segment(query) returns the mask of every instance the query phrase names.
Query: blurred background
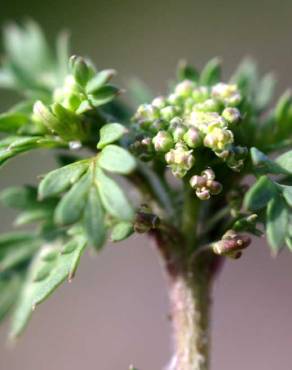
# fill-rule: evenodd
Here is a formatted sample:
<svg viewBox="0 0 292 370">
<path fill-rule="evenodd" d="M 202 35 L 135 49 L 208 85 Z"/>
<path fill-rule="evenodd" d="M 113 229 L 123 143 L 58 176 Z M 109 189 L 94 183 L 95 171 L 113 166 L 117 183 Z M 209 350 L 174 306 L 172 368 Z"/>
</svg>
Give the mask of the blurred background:
<svg viewBox="0 0 292 370">
<path fill-rule="evenodd" d="M 39 22 L 52 40 L 59 29 L 71 30 L 74 53 L 91 56 L 100 68 L 109 67 L 119 70 L 119 84 L 125 87 L 129 77 L 140 76 L 158 94 L 164 92 L 168 79 L 172 78 L 178 60 L 184 58 L 200 67 L 212 56 L 223 57 L 227 77 L 244 55 L 250 55 L 257 59 L 263 72 L 274 70 L 278 78 L 278 92 L 292 85 L 292 4 L 290 0 L 244 1 L 150 0 L 146 1 L 124 0 L 61 0 L 57 1 L 21 0 L 1 0 L 0 24 L 29 17 Z M 170 325 L 167 318 L 168 306 L 164 277 L 154 249 L 146 238 L 133 237 L 130 241 L 116 245 L 110 245 L 97 257 L 87 256 L 83 258 L 74 283 L 63 286 L 44 304 L 38 307 L 26 332 L 14 348 L 6 346 L 7 325 L 0 328 L 0 370 L 75 370 L 79 369 L 114 370 L 126 370 L 131 362 L 142 370 L 161 370 L 171 356 Z M 244 370 L 248 369 L 267 370 L 290 370 L 292 366 L 292 255 L 284 251 L 275 261 L 271 258 L 264 240 L 257 240 L 239 261 L 228 261 L 214 288 L 212 370 Z M 36 182 L 36 176 L 54 167 L 54 160 L 44 152 L 35 156 L 24 156 L 15 160 L 0 172 L 0 189 L 12 184 Z M 0 231 L 8 231 L 13 215 L 1 208 L 0 215 Z M 4 109 L 11 98 L 10 94 L 0 94 L 0 109 Z"/>
</svg>

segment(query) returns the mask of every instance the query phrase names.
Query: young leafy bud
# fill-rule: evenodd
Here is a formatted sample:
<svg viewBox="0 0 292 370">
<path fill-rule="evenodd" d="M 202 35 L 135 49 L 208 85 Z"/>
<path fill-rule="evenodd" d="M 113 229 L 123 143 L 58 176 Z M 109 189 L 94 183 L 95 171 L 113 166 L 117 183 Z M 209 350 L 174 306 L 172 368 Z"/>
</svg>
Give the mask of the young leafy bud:
<svg viewBox="0 0 292 370">
<path fill-rule="evenodd" d="M 237 256 L 238 256 L 238 252 L 246 248 L 250 245 L 251 241 L 250 237 L 246 235 L 237 234 L 234 230 L 228 230 L 223 236 L 221 240 L 213 244 L 213 250 L 215 254 L 232 257 L 233 258 Z"/>
<path fill-rule="evenodd" d="M 160 223 L 160 220 L 158 216 L 149 212 L 148 210 L 143 210 L 143 206 L 142 209 L 137 212 L 134 223 L 134 230 L 138 233 L 145 233 L 149 231 L 158 227 Z"/>
<path fill-rule="evenodd" d="M 34 105 L 33 110 L 33 117 L 36 121 L 41 123 L 45 126 L 52 132 L 56 132 L 56 128 L 57 128 L 59 124 L 58 120 L 54 115 L 49 108 L 44 105 L 41 101 L 37 101 Z"/>
<path fill-rule="evenodd" d="M 69 64 L 70 62 L 71 67 L 75 80 L 80 86 L 85 87 L 85 86 L 88 81 L 90 77 L 90 72 L 86 62 L 85 61 L 82 57 L 75 56 L 71 56 Z"/>
<path fill-rule="evenodd" d="M 171 134 L 166 131 L 159 131 L 157 135 L 152 139 L 153 144 L 156 151 L 165 152 L 169 151 L 173 146 L 174 144 Z"/>
<path fill-rule="evenodd" d="M 199 147 L 202 143 L 202 139 L 200 133 L 197 128 L 192 127 L 188 129 L 188 131 L 184 134 L 183 138 L 184 142 L 191 148 L 195 148 Z"/>
<path fill-rule="evenodd" d="M 240 112 L 237 108 L 228 107 L 224 109 L 222 113 L 222 117 L 230 124 L 235 124 L 239 122 L 241 117 Z"/>
</svg>

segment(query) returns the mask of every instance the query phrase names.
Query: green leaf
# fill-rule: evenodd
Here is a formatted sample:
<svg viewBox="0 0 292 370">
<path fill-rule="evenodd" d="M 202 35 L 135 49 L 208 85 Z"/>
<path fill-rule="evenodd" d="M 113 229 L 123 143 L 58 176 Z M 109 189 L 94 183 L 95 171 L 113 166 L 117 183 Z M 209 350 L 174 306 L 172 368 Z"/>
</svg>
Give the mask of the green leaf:
<svg viewBox="0 0 292 370">
<path fill-rule="evenodd" d="M 275 162 L 281 167 L 286 170 L 286 173 L 292 174 L 292 150 L 289 151 L 283 154 L 276 158 Z"/>
<path fill-rule="evenodd" d="M 13 317 L 11 332 L 11 337 L 14 338 L 21 334 L 30 318 L 34 308 L 48 297 L 66 278 L 71 280 L 75 272 L 82 254 L 86 245 L 85 239 L 81 237 L 72 240 L 65 245 L 61 253 L 57 254 L 51 253 L 56 250 L 56 246 L 47 246 L 38 254 L 32 264 L 26 281 L 24 286 Z"/>
<path fill-rule="evenodd" d="M 28 120 L 27 115 L 21 113 L 15 112 L 6 112 L 8 113 L 4 113 L 0 114 L 0 131 L 8 133 L 14 133 L 21 127 L 27 123 L 28 123 Z"/>
<path fill-rule="evenodd" d="M 3 139 L 0 143 L 0 165 L 3 165 L 8 159 L 12 158 L 17 155 L 30 150 L 39 148 L 68 147 L 64 143 L 52 136 L 46 136 L 42 137 L 38 136 L 23 136 L 21 137 L 10 137 Z"/>
<path fill-rule="evenodd" d="M 281 196 L 277 196 L 269 201 L 267 208 L 267 221 L 266 226 L 267 234 L 267 238 L 273 252 L 276 253 L 279 251 L 284 244 L 287 230 L 288 219 L 288 215 L 285 203 Z"/>
<path fill-rule="evenodd" d="M 75 55 L 70 58 L 69 64 L 70 63 L 71 64 L 74 77 L 76 81 L 80 86 L 85 87 L 90 77 L 90 72 L 85 60 L 81 57 Z"/>
<path fill-rule="evenodd" d="M 0 273 L 9 269 L 13 268 L 18 265 L 29 260 L 34 254 L 40 246 L 40 241 L 37 236 L 30 233 L 7 233 L 0 236 Z"/>
<path fill-rule="evenodd" d="M 289 174 L 289 173 L 285 167 L 281 165 L 280 165 L 279 161 L 275 162 L 271 160 L 263 153 L 253 146 L 250 150 L 251 156 L 252 161 L 258 172 L 265 174 L 269 173 L 274 174 Z"/>
<path fill-rule="evenodd" d="M 133 156 L 126 150 L 122 148 L 115 145 L 107 145 L 98 156 L 98 163 L 102 168 L 111 172 L 122 174 L 128 174 L 134 170 L 136 165 L 136 162 Z"/>
<path fill-rule="evenodd" d="M 177 73 L 177 75 L 178 81 L 189 80 L 196 82 L 198 82 L 199 78 L 199 74 L 197 70 L 192 66 L 188 65 L 186 61 L 181 61 L 178 66 Z"/>
<path fill-rule="evenodd" d="M 283 195 L 286 201 L 291 208 L 292 206 L 292 186 L 282 186 L 283 188 Z"/>
<path fill-rule="evenodd" d="M 107 69 L 109 70 L 104 70 L 96 74 L 96 76 L 91 79 L 87 84 L 86 88 L 86 92 L 89 94 L 94 94 L 99 92 L 100 94 L 100 89 L 111 80 L 111 79 L 116 73 L 116 71 L 112 69 Z"/>
<path fill-rule="evenodd" d="M 107 212 L 111 215 L 119 220 L 130 221 L 134 218 L 134 211 L 124 193 L 118 184 L 104 173 L 100 168 L 96 168 L 96 178 L 99 192 L 102 203 Z"/>
<path fill-rule="evenodd" d="M 288 235 L 285 240 L 285 242 L 289 250 L 292 251 L 292 236 L 290 236 Z"/>
<path fill-rule="evenodd" d="M 101 149 L 107 145 L 112 143 L 120 139 L 127 131 L 127 129 L 122 125 L 118 123 L 111 123 L 104 125 L 100 130 L 100 139 L 97 146 L 98 149 Z"/>
<path fill-rule="evenodd" d="M 16 219 L 15 221 L 15 225 L 19 226 L 28 224 L 42 221 L 46 221 L 51 218 L 52 218 L 53 214 L 53 209 L 51 209 L 44 207 L 43 209 L 40 205 L 40 208 L 33 209 L 26 211 L 22 212 Z"/>
<path fill-rule="evenodd" d="M 96 186 L 92 186 L 90 190 L 87 202 L 84 213 L 84 225 L 89 242 L 97 249 L 101 249 L 105 241 L 106 235 L 106 229 L 104 221 L 104 213 Z"/>
<path fill-rule="evenodd" d="M 281 138 L 287 138 L 286 135 L 288 135 L 288 137 L 291 131 L 292 119 L 292 110 L 291 112 L 292 104 L 292 97 L 290 89 L 281 96 L 277 103 L 274 111 L 274 115 L 276 123 L 276 135 L 280 137 Z"/>
<path fill-rule="evenodd" d="M 260 209 L 266 206 L 269 201 L 278 194 L 278 189 L 276 185 L 266 176 L 261 176 L 257 181 L 248 191 L 245 196 L 244 201 L 244 207 L 252 211 Z"/>
<path fill-rule="evenodd" d="M 91 98 L 91 100 L 94 106 L 99 107 L 97 106 L 103 105 L 113 100 L 120 92 L 120 91 L 117 87 L 110 85 L 107 85 L 103 86 L 97 90 L 91 95 L 94 98 Z"/>
<path fill-rule="evenodd" d="M 88 160 L 82 160 L 84 161 L 79 161 L 60 168 L 48 173 L 40 183 L 38 190 L 39 198 L 43 199 L 57 195 L 65 191 L 75 184 L 88 168 L 89 164 Z"/>
<path fill-rule="evenodd" d="M 111 241 L 116 242 L 121 241 L 127 238 L 134 232 L 133 225 L 132 223 L 128 222 L 122 222 L 115 225 L 112 230 L 111 237 Z"/>
<path fill-rule="evenodd" d="M 243 60 L 243 61 L 239 66 L 235 72 L 231 79 L 232 82 L 237 84 L 239 88 L 245 95 L 253 97 L 255 93 L 256 88 L 258 81 L 258 75 L 257 66 L 255 62 L 251 59 L 247 58 Z"/>
<path fill-rule="evenodd" d="M 4 190 L 0 193 L 0 199 L 3 204 L 8 207 L 19 209 L 25 209 L 30 208 L 36 205 L 37 192 L 35 188 L 31 186 L 27 186 L 21 187 L 17 186 L 15 187 L 11 187 Z"/>
<path fill-rule="evenodd" d="M 200 84 L 203 85 L 211 86 L 221 81 L 221 60 L 218 58 L 214 58 L 208 62 L 204 68 L 201 73 L 200 80 Z"/>
<path fill-rule="evenodd" d="M 257 95 L 256 96 L 255 105 L 257 106 L 258 110 L 262 111 L 267 108 L 267 107 L 271 101 L 272 98 L 274 93 L 276 82 L 276 80 L 274 74 L 267 74 L 260 82 Z"/>
<path fill-rule="evenodd" d="M 17 243 L 13 245 L 9 245 L 7 248 L 1 248 L 0 255 L 0 273 L 6 271 L 15 267 L 30 260 L 39 248 L 40 246 L 40 241 L 36 238 L 29 243 L 26 241 L 22 243 Z"/>
<path fill-rule="evenodd" d="M 19 276 L 15 274 L 12 274 L 14 275 L 4 277 L 0 277 L 0 321 L 4 319 L 7 313 L 8 313 L 15 302 L 17 296 L 19 292 L 19 289 L 21 284 L 21 280 Z"/>
<path fill-rule="evenodd" d="M 80 178 L 74 185 L 63 197 L 59 203 L 56 209 L 55 214 L 55 219 L 58 224 L 63 225 L 67 225 L 72 224 L 78 221 L 82 216 L 88 194 L 91 184 L 91 177 L 89 172 L 88 172 Z"/>
<path fill-rule="evenodd" d="M 56 47 L 57 67 L 57 71 L 59 80 L 62 81 L 64 80 L 69 72 L 68 64 L 69 56 L 69 37 L 70 39 L 68 32 L 64 31 L 58 35 L 56 43 Z"/>
</svg>

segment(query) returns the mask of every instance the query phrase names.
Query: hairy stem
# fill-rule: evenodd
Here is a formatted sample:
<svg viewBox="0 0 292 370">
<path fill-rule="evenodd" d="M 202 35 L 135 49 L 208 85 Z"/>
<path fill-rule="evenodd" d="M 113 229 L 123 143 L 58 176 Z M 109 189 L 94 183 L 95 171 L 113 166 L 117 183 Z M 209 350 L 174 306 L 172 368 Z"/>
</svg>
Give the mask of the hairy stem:
<svg viewBox="0 0 292 370">
<path fill-rule="evenodd" d="M 210 291 L 211 281 L 209 270 L 206 266 L 200 265 L 193 271 L 185 271 L 171 280 L 170 287 L 170 296 L 174 334 L 175 355 L 169 370 L 209 370 L 209 321 Z"/>
</svg>

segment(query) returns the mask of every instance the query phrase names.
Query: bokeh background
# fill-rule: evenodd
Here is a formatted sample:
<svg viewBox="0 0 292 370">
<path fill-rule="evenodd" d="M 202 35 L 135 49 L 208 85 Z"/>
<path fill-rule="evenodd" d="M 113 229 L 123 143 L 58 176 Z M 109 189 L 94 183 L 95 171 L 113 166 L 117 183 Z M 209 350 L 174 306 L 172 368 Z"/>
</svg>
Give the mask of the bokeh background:
<svg viewBox="0 0 292 370">
<path fill-rule="evenodd" d="M 226 77 L 232 71 L 243 56 L 250 55 L 257 59 L 263 72 L 274 70 L 279 78 L 278 91 L 292 85 L 292 0 L 249 1 L 146 0 L 61 0 L 57 1 L 21 0 L 1 0 L 0 25 L 11 20 L 19 21 L 29 16 L 41 23 L 52 41 L 59 29 L 71 29 L 74 52 L 91 56 L 100 67 L 113 67 L 119 71 L 119 83 L 124 86 L 130 77 L 139 76 L 158 93 L 163 93 L 168 79 L 172 77 L 177 61 L 183 57 L 199 66 L 215 55 L 224 59 Z M 167 318 L 168 304 L 164 278 L 154 249 L 144 237 L 133 237 L 130 241 L 116 245 L 109 245 L 98 257 L 84 256 L 74 283 L 63 286 L 44 304 L 37 309 L 26 333 L 13 349 L 6 345 L 7 324 L 0 328 L 0 370 L 80 370 L 126 370 L 131 362 L 142 370 L 161 370 L 171 356 L 170 325 Z M 275 261 L 271 258 L 264 240 L 257 240 L 238 262 L 228 261 L 214 288 L 212 370 L 239 370 L 254 369 L 261 370 L 292 370 L 292 255 L 284 251 Z M 54 160 L 44 152 L 35 156 L 23 156 L 4 168 L 0 176 L 0 187 L 28 182 L 36 182 L 36 175 L 54 167 Z M 1 208 L 0 215 L 0 231 L 8 230 L 13 215 Z M 1 93 L 0 106 L 2 111 L 13 96 Z"/>
</svg>

